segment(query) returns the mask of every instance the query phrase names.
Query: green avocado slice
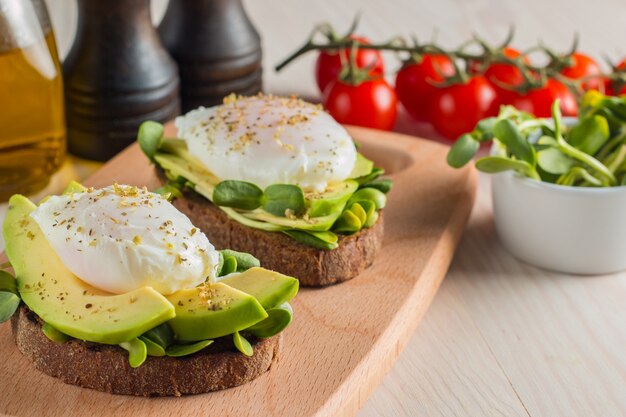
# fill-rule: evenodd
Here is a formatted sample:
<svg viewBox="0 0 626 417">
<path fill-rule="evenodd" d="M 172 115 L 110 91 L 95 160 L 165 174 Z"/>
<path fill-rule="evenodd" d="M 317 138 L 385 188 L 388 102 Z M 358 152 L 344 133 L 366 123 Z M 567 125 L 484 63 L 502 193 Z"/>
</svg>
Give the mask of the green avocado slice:
<svg viewBox="0 0 626 417">
<path fill-rule="evenodd" d="M 371 173 L 374 167 L 374 162 L 366 158 L 360 153 L 357 152 L 357 156 L 354 167 L 349 177 L 351 179 L 362 177 Z"/>
<path fill-rule="evenodd" d="M 312 218 L 326 216 L 333 213 L 342 211 L 346 203 L 353 193 L 357 190 L 359 186 L 358 182 L 351 180 L 347 180 L 337 184 L 329 185 L 323 193 L 307 193 L 305 196 L 309 204 L 308 215 Z"/>
<path fill-rule="evenodd" d="M 43 320 L 61 332 L 78 339 L 105 344 L 117 344 L 130 341 L 152 328 L 174 317 L 176 310 L 166 298 L 150 287 L 144 287 L 125 294 L 115 295 L 101 291 L 81 281 L 67 269 L 48 242 L 35 221 L 30 218 L 30 214 L 36 207 L 30 200 L 20 195 L 14 195 L 9 202 L 9 209 L 3 227 L 7 255 L 14 269 L 20 295 L 25 304 Z"/>
<path fill-rule="evenodd" d="M 275 307 L 294 298 L 298 291 L 299 287 L 299 283 L 297 279 L 273 271 L 258 267 L 254 267 L 242 272 L 229 275 L 220 280 L 220 282 L 238 290 L 242 291 L 255 297 L 265 310 L 270 309 Z"/>
<path fill-rule="evenodd" d="M 176 155 L 163 153 L 157 153 L 154 158 L 160 167 L 174 175 L 182 177 L 194 184 L 202 184 L 207 191 L 208 196 L 212 196 L 215 186 L 221 181 L 209 171 L 204 168 L 200 163 L 196 162 L 194 158 L 186 159 Z M 212 197 L 204 196 L 211 201 Z"/>
<path fill-rule="evenodd" d="M 247 328 L 263 320 L 268 316 L 263 307 L 253 296 L 222 283 L 208 283 L 195 288 L 182 290 L 166 297 L 175 307 L 177 316 L 168 322 L 174 332 L 176 339 L 187 342 L 219 338 Z"/>
<path fill-rule="evenodd" d="M 256 210 L 241 212 L 240 215 L 251 220 L 260 221 L 283 227 L 278 230 L 295 229 L 307 231 L 328 231 L 330 229 L 342 212 L 341 210 L 337 210 L 337 212 L 333 212 L 325 216 L 319 217 L 302 217 L 292 218 L 275 216 L 257 208 Z"/>
</svg>

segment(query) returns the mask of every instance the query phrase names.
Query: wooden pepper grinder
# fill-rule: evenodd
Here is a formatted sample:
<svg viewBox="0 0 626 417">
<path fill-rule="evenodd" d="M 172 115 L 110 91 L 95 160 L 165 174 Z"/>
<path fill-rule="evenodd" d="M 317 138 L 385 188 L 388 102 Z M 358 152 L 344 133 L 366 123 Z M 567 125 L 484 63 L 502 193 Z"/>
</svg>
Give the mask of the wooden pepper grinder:
<svg viewBox="0 0 626 417">
<path fill-rule="evenodd" d="M 151 21 L 150 10 L 150 0 L 78 0 L 78 27 L 76 39 L 64 65 L 68 149 L 75 155 L 96 160 L 109 159 L 135 140 L 139 125 L 145 120 L 166 121 L 180 113 L 178 68 L 161 43 L 159 36 Z"/>
<path fill-rule="evenodd" d="M 181 82 L 181 102 L 184 113 L 201 105 L 208 106 L 221 103 L 224 96 L 234 92 L 241 94 L 254 94 L 262 90 L 262 53 L 259 34 L 248 18 L 240 0 L 172 0 L 169 4 L 159 30 L 163 43 L 179 66 Z"/>
</svg>

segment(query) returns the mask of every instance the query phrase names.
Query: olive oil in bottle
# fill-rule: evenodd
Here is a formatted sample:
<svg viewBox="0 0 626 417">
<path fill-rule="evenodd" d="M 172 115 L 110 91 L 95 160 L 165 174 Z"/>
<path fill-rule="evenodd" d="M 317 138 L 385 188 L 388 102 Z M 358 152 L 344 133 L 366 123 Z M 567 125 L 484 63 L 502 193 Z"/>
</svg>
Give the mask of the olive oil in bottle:
<svg viewBox="0 0 626 417">
<path fill-rule="evenodd" d="M 65 155 L 65 128 L 62 77 L 54 38 L 44 4 L 41 0 L 0 0 L 0 201 L 8 199 L 14 193 L 32 193 L 46 187 L 51 175 L 60 167 Z"/>
</svg>

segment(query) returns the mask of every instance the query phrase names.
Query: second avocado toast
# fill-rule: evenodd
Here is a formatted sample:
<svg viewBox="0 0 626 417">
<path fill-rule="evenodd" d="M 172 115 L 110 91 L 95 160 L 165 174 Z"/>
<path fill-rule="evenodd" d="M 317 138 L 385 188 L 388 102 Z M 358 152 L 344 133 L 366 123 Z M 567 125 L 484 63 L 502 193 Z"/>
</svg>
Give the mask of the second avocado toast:
<svg viewBox="0 0 626 417">
<path fill-rule="evenodd" d="M 172 193 L 173 204 L 192 219 L 218 247 L 227 247 L 251 253 L 272 269 L 298 277 L 302 285 L 321 286 L 341 282 L 354 277 L 373 262 L 383 240 L 383 210 L 392 181 L 379 178 L 384 172 L 361 154 L 346 130 L 318 106 L 293 98 L 260 95 L 249 97 L 231 96 L 224 98 L 224 105 L 194 110 L 176 120 L 179 138 L 164 137 L 164 126 L 154 122 L 145 122 L 139 130 L 138 139 L 141 149 L 155 165 L 164 189 Z"/>
<path fill-rule="evenodd" d="M 38 206 L 20 194 L 12 197 L 3 228 L 7 255 L 15 273 L 15 279 L 7 271 L 0 271 L 0 320 L 12 319 L 14 336 L 19 350 L 33 361 L 37 368 L 68 383 L 118 394 L 153 396 L 200 393 L 236 386 L 252 380 L 269 369 L 278 354 L 281 332 L 290 324 L 293 313 L 288 303 L 298 292 L 298 280 L 261 268 L 257 259 L 247 254 L 228 250 L 216 251 L 204 235 L 162 196 L 136 187 L 116 185 L 97 190 L 85 188 L 74 182 L 62 196 L 50 196 Z"/>
</svg>

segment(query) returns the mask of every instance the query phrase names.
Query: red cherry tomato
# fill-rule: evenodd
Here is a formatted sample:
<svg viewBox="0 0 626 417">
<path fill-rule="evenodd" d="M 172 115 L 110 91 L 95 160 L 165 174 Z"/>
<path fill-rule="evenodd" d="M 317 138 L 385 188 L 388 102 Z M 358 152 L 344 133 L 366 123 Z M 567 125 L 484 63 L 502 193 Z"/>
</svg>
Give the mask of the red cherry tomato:
<svg viewBox="0 0 626 417">
<path fill-rule="evenodd" d="M 434 94 L 439 89 L 432 83 L 438 83 L 444 80 L 443 76 L 448 77 L 454 75 L 455 69 L 450 59 L 444 55 L 430 55 L 426 54 L 422 58 L 421 62 L 406 65 L 396 74 L 396 90 L 399 100 L 403 105 L 407 112 L 417 120 L 424 121 L 428 119 L 428 111 L 430 100 Z"/>
<path fill-rule="evenodd" d="M 439 89 L 432 99 L 430 106 L 430 118 L 434 127 L 438 133 L 450 139 L 457 139 L 460 135 L 472 131 L 480 120 L 486 117 L 495 116 L 498 111 L 497 95 L 492 85 L 482 76 L 477 75 L 470 78 L 468 82 Z"/>
<path fill-rule="evenodd" d="M 392 130 L 397 114 L 397 98 L 394 90 L 383 78 L 379 78 L 366 81 L 356 86 L 344 83 L 341 79 L 328 86 L 325 92 L 325 100 L 324 105 L 329 112 L 338 122 L 342 123 L 387 130 Z"/>
<path fill-rule="evenodd" d="M 520 70 L 513 65 L 504 63 L 492 63 L 484 72 L 484 77 L 492 84 L 498 95 L 500 104 L 510 104 L 516 93 L 507 88 L 510 86 L 512 88 L 518 86 L 524 82 L 524 78 Z M 521 52 L 514 48 L 506 46 L 502 49 L 502 53 L 507 57 L 513 59 L 521 55 Z M 472 61 L 469 66 L 470 73 L 480 73 L 480 66 L 478 62 Z M 531 63 L 527 57 L 522 57 L 525 64 Z"/>
<path fill-rule="evenodd" d="M 604 87 L 604 91 L 600 91 L 606 95 L 621 95 L 626 94 L 626 87 L 622 87 L 618 92 L 618 94 L 616 94 L 614 86 L 612 82 L 609 78 L 603 78 Z M 621 60 L 616 67 L 617 70 L 622 72 L 626 71 L 626 59 Z"/>
<path fill-rule="evenodd" d="M 594 59 L 582 53 L 576 52 L 572 54 L 573 66 L 562 69 L 560 73 L 568 78 L 576 80 L 592 76 L 599 75 L 602 73 L 600 66 Z M 581 84 L 583 90 L 592 90 L 590 89 L 601 90 L 603 87 L 603 81 L 601 77 L 594 77 L 596 78 L 591 78 Z"/>
<path fill-rule="evenodd" d="M 347 49 L 341 49 L 341 57 L 338 51 L 321 51 L 317 58 L 315 72 L 317 85 L 321 92 L 324 92 L 327 86 L 332 82 L 336 81 L 342 68 L 342 58 L 346 63 L 350 58 L 350 51 Z M 384 72 L 384 63 L 380 51 L 368 49 L 358 49 L 355 58 L 357 68 L 372 67 L 369 73 L 373 76 L 382 75 Z M 352 35 L 348 37 L 363 44 L 369 44 L 369 39 Z"/>
<path fill-rule="evenodd" d="M 564 116 L 576 116 L 578 112 L 578 106 L 575 98 L 571 91 L 562 83 L 553 79 L 548 79 L 544 86 L 530 91 L 525 94 L 519 94 L 512 100 L 511 104 L 520 110 L 528 112 L 538 117 L 551 117 L 551 108 L 552 104 L 556 99 L 560 99 L 560 103 L 561 111 Z"/>
<path fill-rule="evenodd" d="M 612 95 L 619 96 L 626 95 L 626 86 L 622 86 L 616 93 L 613 91 Z"/>
<path fill-rule="evenodd" d="M 603 78 L 602 83 L 603 81 L 603 90 L 599 91 L 606 95 L 612 96 L 616 94 L 612 85 L 612 81 L 608 78 Z"/>
<path fill-rule="evenodd" d="M 506 84 L 514 87 L 522 83 L 524 80 L 523 76 L 518 68 L 513 65 L 504 63 L 491 63 L 483 74 L 487 80 L 493 83 L 494 80 L 502 84 Z M 521 55 L 520 51 L 514 48 L 506 46 L 502 49 L 502 53 L 508 58 L 514 59 Z M 474 61 L 470 63 L 470 73 L 478 74 L 480 71 L 480 67 L 479 63 Z M 528 64 L 529 62 L 528 58 L 524 56 L 523 61 Z"/>
</svg>

